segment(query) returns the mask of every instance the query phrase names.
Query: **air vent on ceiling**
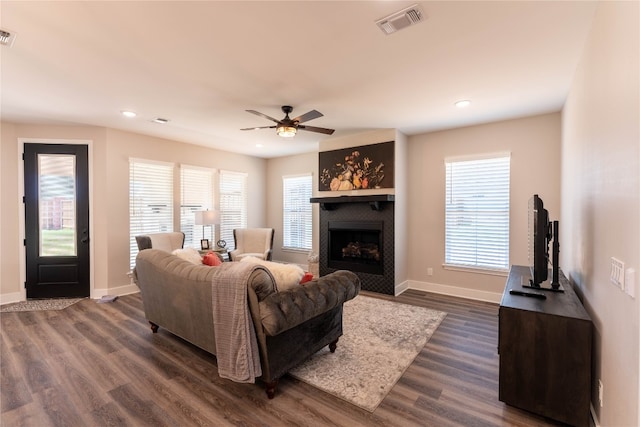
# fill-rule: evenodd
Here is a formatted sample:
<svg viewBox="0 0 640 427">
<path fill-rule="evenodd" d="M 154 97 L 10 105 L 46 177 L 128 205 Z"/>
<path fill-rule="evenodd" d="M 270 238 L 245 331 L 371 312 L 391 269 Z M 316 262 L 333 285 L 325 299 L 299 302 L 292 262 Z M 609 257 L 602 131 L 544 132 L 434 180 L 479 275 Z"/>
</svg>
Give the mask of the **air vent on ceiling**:
<svg viewBox="0 0 640 427">
<path fill-rule="evenodd" d="M 425 19 L 425 15 L 419 6 L 416 4 L 386 17 L 376 21 L 376 23 L 381 30 L 387 35 L 391 34 L 409 26 L 419 23 Z"/>
<path fill-rule="evenodd" d="M 15 40 L 16 36 L 16 34 L 6 30 L 0 29 L 0 45 L 11 47 L 13 44 Z"/>
</svg>

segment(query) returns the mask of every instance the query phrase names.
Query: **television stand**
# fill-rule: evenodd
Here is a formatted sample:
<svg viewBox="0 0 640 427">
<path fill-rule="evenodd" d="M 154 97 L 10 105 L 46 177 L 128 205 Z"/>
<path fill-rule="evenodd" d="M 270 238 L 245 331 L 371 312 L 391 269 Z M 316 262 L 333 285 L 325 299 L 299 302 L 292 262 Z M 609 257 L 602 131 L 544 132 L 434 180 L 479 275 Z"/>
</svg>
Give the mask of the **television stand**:
<svg viewBox="0 0 640 427">
<path fill-rule="evenodd" d="M 575 426 L 589 426 L 591 391 L 591 361 L 593 324 L 566 277 L 559 271 L 559 280 L 566 292 L 547 292 L 544 300 L 510 293 L 511 289 L 520 290 L 523 283 L 528 283 L 530 276 L 529 266 L 511 266 L 499 309 L 499 400 L 509 405 Z"/>
</svg>

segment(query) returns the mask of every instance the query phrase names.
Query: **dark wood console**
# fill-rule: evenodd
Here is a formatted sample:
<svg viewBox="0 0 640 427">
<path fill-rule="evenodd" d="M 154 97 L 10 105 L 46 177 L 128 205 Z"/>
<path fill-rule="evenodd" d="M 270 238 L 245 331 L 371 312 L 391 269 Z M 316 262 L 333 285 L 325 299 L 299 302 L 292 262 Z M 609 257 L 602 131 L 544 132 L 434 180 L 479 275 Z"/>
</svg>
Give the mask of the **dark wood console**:
<svg viewBox="0 0 640 427">
<path fill-rule="evenodd" d="M 564 274 L 560 271 L 560 283 L 566 289 L 564 293 L 538 291 L 546 295 L 546 299 L 510 294 L 510 290 L 533 291 L 521 287 L 531 278 L 529 267 L 512 265 L 499 309 L 499 399 L 509 405 L 575 426 L 588 426 L 591 391 L 592 322 Z"/>
</svg>

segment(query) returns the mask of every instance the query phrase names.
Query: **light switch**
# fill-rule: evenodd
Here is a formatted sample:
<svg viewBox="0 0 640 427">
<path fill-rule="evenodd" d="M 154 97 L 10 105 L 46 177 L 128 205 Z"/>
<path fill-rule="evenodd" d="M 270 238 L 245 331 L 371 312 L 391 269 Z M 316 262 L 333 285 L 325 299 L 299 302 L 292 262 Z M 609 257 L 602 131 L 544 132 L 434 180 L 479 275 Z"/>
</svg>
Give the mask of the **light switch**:
<svg viewBox="0 0 640 427">
<path fill-rule="evenodd" d="M 624 290 L 624 279 L 625 273 L 624 262 L 617 259 L 611 256 L 611 262 L 610 281 L 622 290 Z"/>
<path fill-rule="evenodd" d="M 625 291 L 630 297 L 635 298 L 635 269 L 631 268 L 630 268 L 625 271 L 625 279 L 624 283 L 625 285 Z"/>
</svg>

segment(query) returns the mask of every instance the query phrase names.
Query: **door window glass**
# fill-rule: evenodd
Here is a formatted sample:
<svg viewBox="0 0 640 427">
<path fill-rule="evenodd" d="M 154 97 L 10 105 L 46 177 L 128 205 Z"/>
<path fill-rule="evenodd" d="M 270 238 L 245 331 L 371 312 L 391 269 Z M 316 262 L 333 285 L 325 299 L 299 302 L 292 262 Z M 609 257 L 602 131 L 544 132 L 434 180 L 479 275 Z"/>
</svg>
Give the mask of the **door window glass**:
<svg viewBox="0 0 640 427">
<path fill-rule="evenodd" d="M 76 211 L 75 164 L 75 155 L 38 154 L 39 218 L 39 240 L 40 256 L 77 256 L 76 237 L 76 222 L 75 215 Z"/>
</svg>

